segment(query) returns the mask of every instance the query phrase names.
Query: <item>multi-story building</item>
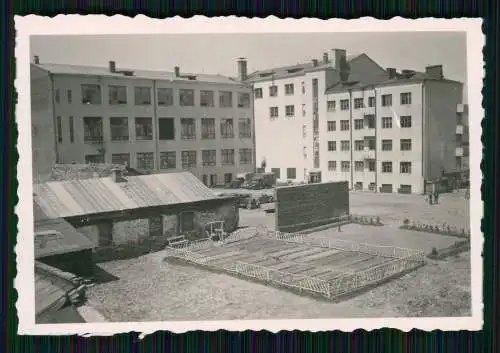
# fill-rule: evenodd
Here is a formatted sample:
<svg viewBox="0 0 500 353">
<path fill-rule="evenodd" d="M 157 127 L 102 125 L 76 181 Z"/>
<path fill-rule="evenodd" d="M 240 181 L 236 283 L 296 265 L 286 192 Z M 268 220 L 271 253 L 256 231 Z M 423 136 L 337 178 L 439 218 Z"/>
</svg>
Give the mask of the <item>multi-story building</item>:
<svg viewBox="0 0 500 353">
<path fill-rule="evenodd" d="M 404 69 L 400 74 L 393 68 L 384 70 L 365 54 L 344 60 L 347 64 L 344 69 L 334 63 L 345 58 L 345 51 L 334 49 L 334 56 L 330 61 L 325 53 L 322 65 L 316 63 L 296 66 L 300 73 L 290 78 L 289 68 L 260 71 L 251 75 L 255 92 L 256 157 L 266 160 L 266 168 L 277 173 L 283 179 L 307 182 L 348 180 L 353 189 L 386 192 L 401 192 L 422 193 L 425 189 L 425 182 L 439 178 L 443 173 L 456 171 L 465 167 L 462 156 L 469 154 L 462 142 L 467 140 L 460 118 L 462 114 L 462 83 L 445 79 L 441 65 L 427 67 L 425 73 Z M 303 87 L 301 97 L 287 96 L 286 85 L 298 83 Z M 301 114 L 291 116 L 287 114 L 291 105 L 302 107 Z M 276 91 L 283 90 L 284 98 L 271 94 L 272 88 Z M 260 78 L 268 72 L 270 77 Z"/>
<path fill-rule="evenodd" d="M 136 70 L 118 70 L 114 61 L 104 68 L 41 63 L 37 57 L 31 67 L 32 124 L 34 177 L 38 179 L 49 173 L 54 163 L 104 163 L 123 164 L 141 171 L 156 172 L 166 172 L 188 170 L 208 185 L 228 183 L 237 173 L 252 172 L 255 168 L 252 88 L 237 79 L 216 75 L 181 73 L 179 66 L 172 72 Z"/>
</svg>

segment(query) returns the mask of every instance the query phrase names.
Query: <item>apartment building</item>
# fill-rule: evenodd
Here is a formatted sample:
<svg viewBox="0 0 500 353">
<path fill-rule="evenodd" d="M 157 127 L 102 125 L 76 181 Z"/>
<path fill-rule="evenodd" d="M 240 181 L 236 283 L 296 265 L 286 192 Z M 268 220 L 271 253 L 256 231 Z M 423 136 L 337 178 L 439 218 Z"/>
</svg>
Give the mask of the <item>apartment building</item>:
<svg viewBox="0 0 500 353">
<path fill-rule="evenodd" d="M 31 66 L 32 123 L 34 178 L 39 180 L 49 173 L 55 163 L 105 163 L 122 164 L 149 173 L 188 170 L 198 177 L 207 185 L 216 185 L 229 182 L 236 174 L 255 170 L 253 102 L 252 89 L 238 79 L 215 75 L 181 73 L 179 66 L 172 72 L 118 69 L 114 61 L 109 62 L 109 67 L 90 67 L 42 63 L 36 56 Z"/>
<path fill-rule="evenodd" d="M 321 144 L 321 127 L 327 114 L 326 89 L 340 82 L 355 80 L 359 81 L 380 82 L 386 80 L 387 74 L 383 69 L 365 54 L 348 56 L 344 49 L 333 49 L 324 53 L 321 61 L 315 59 L 307 63 L 258 71 L 249 75 L 245 81 L 253 84 L 256 139 L 256 164 L 265 167 L 266 171 L 274 172 L 279 180 L 297 182 L 322 181 L 321 168 L 326 166 L 326 156 Z"/>
</svg>

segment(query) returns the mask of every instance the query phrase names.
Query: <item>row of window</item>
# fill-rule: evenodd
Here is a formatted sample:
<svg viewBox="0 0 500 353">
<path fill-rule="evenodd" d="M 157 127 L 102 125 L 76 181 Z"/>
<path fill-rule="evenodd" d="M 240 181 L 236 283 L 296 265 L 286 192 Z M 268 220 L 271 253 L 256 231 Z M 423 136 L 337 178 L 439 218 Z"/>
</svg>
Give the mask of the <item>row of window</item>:
<svg viewBox="0 0 500 353">
<path fill-rule="evenodd" d="M 137 152 L 136 157 L 137 169 L 146 170 L 151 170 L 155 169 L 155 159 L 154 152 Z M 194 149 L 180 152 L 181 166 L 182 169 L 193 168 L 198 166 L 198 152 Z M 175 151 L 170 151 L 166 152 L 160 152 L 160 162 L 159 169 L 177 169 L 177 163 L 178 153 Z M 212 149 L 210 150 L 201 150 L 201 166 L 206 167 L 212 167 L 217 165 L 217 150 Z M 220 149 L 220 166 L 235 166 L 235 149 Z M 242 148 L 238 150 L 239 154 L 239 165 L 251 165 L 253 161 L 253 150 L 250 148 Z M 129 153 L 117 153 L 111 155 L 111 163 L 121 165 L 130 165 L 131 157 Z M 85 161 L 87 164 L 96 163 L 105 163 L 104 154 L 90 154 L 85 156 Z"/>
<path fill-rule="evenodd" d="M 354 151 L 362 151 L 366 148 L 370 150 L 375 150 L 375 138 L 369 138 L 371 139 L 357 140 L 354 141 Z M 412 139 L 400 139 L 400 151 L 412 151 Z M 381 151 L 393 151 L 393 140 L 385 139 L 381 141 Z M 340 151 L 350 151 L 350 140 L 341 140 L 340 143 Z M 332 152 L 337 151 L 337 141 L 328 141 L 328 151 Z"/>
<path fill-rule="evenodd" d="M 285 116 L 288 117 L 294 117 L 295 115 L 295 106 L 293 105 L 286 105 L 285 108 Z M 277 118 L 279 115 L 279 107 L 273 106 L 275 107 L 270 107 L 269 110 L 270 118 Z M 305 112 L 303 109 L 303 116 Z"/>
<path fill-rule="evenodd" d="M 294 95 L 295 91 L 295 88 L 293 83 L 288 83 L 290 84 L 285 84 L 284 87 L 285 95 Z M 269 86 L 269 96 L 272 97 L 277 97 L 279 92 L 278 91 L 278 86 L 276 85 L 271 85 L 273 86 Z M 263 97 L 263 89 L 261 88 L 255 88 L 254 91 L 254 98 L 259 99 Z M 302 82 L 302 94 L 305 94 L 305 84 L 306 83 Z"/>
<path fill-rule="evenodd" d="M 84 139 L 85 142 L 98 142 L 104 140 L 103 121 L 103 117 L 83 117 Z M 127 141 L 130 139 L 129 126 L 129 118 L 125 117 L 109 117 L 110 131 L 110 137 L 111 141 Z M 148 117 L 134 117 L 135 136 L 135 140 L 153 140 L 153 119 Z M 176 125 L 175 118 L 159 118 L 159 131 L 158 136 L 159 140 L 176 140 Z M 192 118 L 180 118 L 180 138 L 183 140 L 193 140 L 197 138 L 197 128 L 196 119 Z M 201 139 L 216 139 L 216 122 L 215 118 L 203 118 L 200 120 L 201 132 Z M 234 123 L 232 118 L 226 118 L 220 120 L 220 138 L 225 139 L 229 139 L 234 138 Z M 238 138 L 247 139 L 252 137 L 252 126 L 251 119 L 241 117 L 238 121 Z M 63 143 L 63 127 L 62 119 L 59 115 L 56 119 L 56 124 L 57 138 L 59 143 Z M 75 142 L 75 138 L 74 117 L 68 117 L 69 135 L 69 140 L 71 143 Z"/>
<path fill-rule="evenodd" d="M 354 130 L 371 129 L 375 128 L 375 115 L 365 115 L 364 119 L 354 119 Z M 400 116 L 398 121 L 395 123 L 401 128 L 412 128 L 412 116 Z M 393 117 L 382 117 L 382 129 L 388 129 L 393 127 Z M 350 128 L 350 120 L 340 120 L 340 131 L 348 131 Z M 336 121 L 327 121 L 327 131 L 331 132 L 336 131 L 337 127 Z"/>
<path fill-rule="evenodd" d="M 96 84 L 83 84 L 81 87 L 81 103 L 88 104 L 98 105 L 102 104 L 102 95 L 101 86 Z M 123 105 L 128 104 L 127 86 L 108 85 L 108 105 Z M 152 104 L 152 87 L 134 87 L 134 104 L 139 106 Z M 156 97 L 156 104 L 159 106 L 170 106 L 174 105 L 174 93 L 173 88 L 157 88 Z M 179 89 L 179 99 L 178 104 L 181 106 L 195 106 L 195 89 Z M 199 90 L 199 105 L 203 107 L 215 107 L 215 96 L 214 91 L 208 90 Z M 229 91 L 219 91 L 219 107 L 224 108 L 233 108 L 233 92 Z M 251 98 L 250 93 L 241 92 L 237 92 L 237 108 L 250 108 L 251 102 Z M 68 89 L 66 92 L 66 101 L 71 104 L 73 100 L 72 90 Z M 61 99 L 61 94 L 59 89 L 55 89 L 55 99 L 56 103 L 60 103 Z"/>
<path fill-rule="evenodd" d="M 286 168 L 286 179 L 291 179 L 289 180 L 296 179 L 297 175 L 296 172 L 296 168 Z M 281 179 L 281 168 L 271 168 L 271 172 L 275 174 L 276 179 Z"/>
<path fill-rule="evenodd" d="M 362 172 L 366 169 L 371 172 L 375 172 L 376 166 L 376 161 L 354 161 L 354 170 L 358 172 Z M 400 162 L 400 174 L 411 174 L 412 166 L 411 162 L 403 161 L 405 162 Z M 382 166 L 381 173 L 393 173 L 393 162 L 389 161 L 382 161 Z M 340 161 L 340 168 L 341 172 L 349 172 L 351 167 L 350 161 Z M 337 171 L 337 161 L 328 161 L 328 171 Z"/>
<path fill-rule="evenodd" d="M 411 92 L 400 93 L 400 105 L 412 105 L 412 97 Z M 392 94 L 381 95 L 381 106 L 386 107 L 392 106 Z M 360 109 L 365 107 L 365 102 L 364 98 L 353 98 L 353 109 Z M 336 111 L 336 100 L 327 100 L 327 111 Z M 349 110 L 349 99 L 343 99 L 339 101 L 340 103 L 340 110 Z M 368 107 L 375 107 L 376 103 L 375 97 L 368 97 Z"/>
</svg>

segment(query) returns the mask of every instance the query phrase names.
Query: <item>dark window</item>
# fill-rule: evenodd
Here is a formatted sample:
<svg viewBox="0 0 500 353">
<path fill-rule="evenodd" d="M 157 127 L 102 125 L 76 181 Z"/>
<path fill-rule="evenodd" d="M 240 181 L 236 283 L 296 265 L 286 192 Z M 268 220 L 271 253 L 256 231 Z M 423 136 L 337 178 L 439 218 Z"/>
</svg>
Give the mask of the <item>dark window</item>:
<svg viewBox="0 0 500 353">
<path fill-rule="evenodd" d="M 179 96 L 180 106 L 194 106 L 194 90 L 190 89 L 180 89 L 179 92 Z"/>
<path fill-rule="evenodd" d="M 279 113 L 278 107 L 270 107 L 270 116 L 271 118 L 275 118 L 278 117 Z"/>
<path fill-rule="evenodd" d="M 281 177 L 281 169 L 279 168 L 271 168 L 271 173 L 274 173 L 276 179 L 280 179 Z"/>
<path fill-rule="evenodd" d="M 112 105 L 118 105 L 127 104 L 127 94 L 126 87 L 124 86 L 115 86 L 111 85 L 108 87 L 109 91 L 109 104 Z"/>
<path fill-rule="evenodd" d="M 349 129 L 349 120 L 341 120 L 340 123 L 340 130 L 343 131 L 348 131 Z"/>
<path fill-rule="evenodd" d="M 382 151 L 392 151 L 392 140 L 382 140 Z"/>
<path fill-rule="evenodd" d="M 240 118 L 239 121 L 238 127 L 239 131 L 239 138 L 251 138 L 252 136 L 252 128 L 251 119 L 247 118 Z"/>
<path fill-rule="evenodd" d="M 355 98 L 354 101 L 354 109 L 359 109 L 364 107 L 364 105 L 363 98 Z"/>
<path fill-rule="evenodd" d="M 196 131 L 195 120 L 192 118 L 182 118 L 181 121 L 181 139 L 184 140 L 191 140 L 196 139 Z"/>
<path fill-rule="evenodd" d="M 110 124 L 111 140 L 114 141 L 124 141 L 129 140 L 129 133 L 128 118 L 126 117 L 111 117 L 110 120 Z"/>
<path fill-rule="evenodd" d="M 348 110 L 349 108 L 349 100 L 347 99 L 343 99 L 345 100 L 340 100 L 340 106 L 341 110 Z"/>
<path fill-rule="evenodd" d="M 386 162 L 382 162 L 382 173 L 392 173 L 392 162 L 388 161 L 384 161 Z"/>
<path fill-rule="evenodd" d="M 336 141 L 328 141 L 328 151 L 336 151 Z"/>
<path fill-rule="evenodd" d="M 285 84 L 285 94 L 288 95 L 293 95 L 294 93 L 294 84 Z"/>
<path fill-rule="evenodd" d="M 341 151 L 349 151 L 350 149 L 350 141 L 348 140 L 344 140 L 342 141 L 341 142 Z"/>
<path fill-rule="evenodd" d="M 269 95 L 272 97 L 276 97 L 278 94 L 278 87 L 275 85 L 269 87 Z"/>
<path fill-rule="evenodd" d="M 103 164 L 104 162 L 104 155 L 102 154 L 93 154 L 91 155 L 86 155 L 85 158 L 85 163 L 88 164 Z"/>
<path fill-rule="evenodd" d="M 84 142 L 103 142 L 103 125 L 101 117 L 84 117 Z"/>
<path fill-rule="evenodd" d="M 194 225 L 195 227 L 194 220 L 194 213 L 192 212 L 184 212 L 180 214 L 181 221 L 180 228 L 180 232 L 189 232 L 194 230 Z"/>
<path fill-rule="evenodd" d="M 360 151 L 364 150 L 364 146 L 365 144 L 364 140 L 356 140 L 355 143 L 355 149 L 356 151 Z"/>
<path fill-rule="evenodd" d="M 143 153 L 137 153 L 136 158 L 137 156 L 137 168 L 143 170 L 153 170 L 154 168 L 154 153 L 152 152 L 147 152 Z"/>
<path fill-rule="evenodd" d="M 215 127 L 215 119 L 213 118 L 202 118 L 201 121 L 201 138 L 204 139 L 214 139 L 216 138 Z"/>
<path fill-rule="evenodd" d="M 286 115 L 287 117 L 291 117 L 295 116 L 295 106 L 293 105 L 286 105 L 285 108 Z"/>
<path fill-rule="evenodd" d="M 227 184 L 231 183 L 232 179 L 232 173 L 225 173 L 224 176 L 224 183 Z"/>
<path fill-rule="evenodd" d="M 287 179 L 296 179 L 296 168 L 287 168 Z"/>
<path fill-rule="evenodd" d="M 158 87 L 157 92 L 158 105 L 163 106 L 172 106 L 173 104 L 173 89 L 171 88 L 159 88 Z"/>
<path fill-rule="evenodd" d="M 381 95 L 382 99 L 382 106 L 392 106 L 392 96 L 391 94 Z"/>
<path fill-rule="evenodd" d="M 410 139 L 401 139 L 400 142 L 400 150 L 403 151 L 411 151 L 412 149 L 412 140 Z"/>
<path fill-rule="evenodd" d="M 403 105 L 408 105 L 412 104 L 412 99 L 411 92 L 400 93 L 400 104 Z"/>
<path fill-rule="evenodd" d="M 364 169 L 364 162 L 362 161 L 355 161 L 355 171 L 362 172 Z"/>
<path fill-rule="evenodd" d="M 197 156 L 196 151 L 182 151 L 181 156 L 182 164 L 182 168 L 184 169 L 196 167 L 197 163 Z"/>
<path fill-rule="evenodd" d="M 262 98 L 263 94 L 262 92 L 262 88 L 256 88 L 254 91 L 254 97 L 257 98 Z"/>
<path fill-rule="evenodd" d="M 405 174 L 411 174 L 411 169 L 412 165 L 411 162 L 400 162 L 400 173 Z"/>
<path fill-rule="evenodd" d="M 363 129 L 364 125 L 364 120 L 362 119 L 355 119 L 354 122 L 354 126 L 355 130 L 358 130 Z"/>
<path fill-rule="evenodd" d="M 374 129 L 375 127 L 375 116 L 373 115 L 365 115 L 364 118 L 365 124 L 368 129 Z"/>
<path fill-rule="evenodd" d="M 201 90 L 200 93 L 200 106 L 205 107 L 213 107 L 214 105 L 214 91 L 206 90 Z"/>
<path fill-rule="evenodd" d="M 61 90 L 57 89 L 55 91 L 55 101 L 56 103 L 60 103 L 60 91 Z"/>
<path fill-rule="evenodd" d="M 175 119 L 173 118 L 159 118 L 159 139 L 162 140 L 175 140 Z"/>
<path fill-rule="evenodd" d="M 252 149 L 250 148 L 242 148 L 240 149 L 239 150 L 240 160 L 240 164 L 244 165 L 247 164 L 252 164 L 253 158 L 252 153 Z"/>
<path fill-rule="evenodd" d="M 336 110 L 336 101 L 332 100 L 333 101 L 327 101 L 327 111 L 331 111 L 331 112 Z"/>
<path fill-rule="evenodd" d="M 174 151 L 170 151 L 166 152 L 160 152 L 160 169 L 175 169 L 177 168 L 176 159 L 176 152 Z"/>
<path fill-rule="evenodd" d="M 239 108 L 250 108 L 250 95 L 249 93 L 245 93 L 239 92 L 237 95 L 238 103 L 237 103 Z"/>
<path fill-rule="evenodd" d="M 70 142 L 73 143 L 74 143 L 75 139 L 74 130 L 74 120 L 73 116 L 70 116 L 68 122 L 69 120 L 69 130 Z"/>
<path fill-rule="evenodd" d="M 221 165 L 234 165 L 234 157 L 235 153 L 234 149 L 222 149 L 221 152 Z"/>
<path fill-rule="evenodd" d="M 336 121 L 328 121 L 327 124 L 327 130 L 330 131 L 336 131 Z"/>
<path fill-rule="evenodd" d="M 82 103 L 85 104 L 91 104 L 100 105 L 101 103 L 101 88 L 99 85 L 85 84 L 81 85 L 82 97 Z"/>
<path fill-rule="evenodd" d="M 68 103 L 72 103 L 72 90 L 68 89 L 67 92 L 67 101 Z"/>
<path fill-rule="evenodd" d="M 348 161 L 341 161 L 341 171 L 344 172 L 349 172 L 350 170 L 350 162 Z"/>
<path fill-rule="evenodd" d="M 376 102 L 375 97 L 369 97 L 368 100 L 368 106 L 371 107 L 375 107 Z"/>
<path fill-rule="evenodd" d="M 135 118 L 135 122 L 136 140 L 152 140 L 153 138 L 153 131 L 152 118 L 142 117 L 138 118 Z"/>
<path fill-rule="evenodd" d="M 410 116 L 401 116 L 401 120 L 400 122 L 401 128 L 411 128 L 412 126 L 412 117 Z"/>
<path fill-rule="evenodd" d="M 151 88 L 149 87 L 134 87 L 135 105 L 150 105 L 151 103 Z"/>
<path fill-rule="evenodd" d="M 392 117 L 383 117 L 382 120 L 382 128 L 392 128 Z"/>
<path fill-rule="evenodd" d="M 337 170 L 336 169 L 336 161 L 328 161 L 328 170 L 333 171 Z"/>
<path fill-rule="evenodd" d="M 220 124 L 221 130 L 221 138 L 226 139 L 234 138 L 233 119 L 231 118 L 221 119 L 221 126 Z"/>
<path fill-rule="evenodd" d="M 62 120 L 60 116 L 58 116 L 56 117 L 57 131 L 57 139 L 59 143 L 62 143 L 63 139 L 62 126 Z"/>
<path fill-rule="evenodd" d="M 219 106 L 222 108 L 231 108 L 233 105 L 232 98 L 233 100 L 232 93 L 233 92 L 226 91 L 222 91 L 220 92 L 219 93 Z"/>
<path fill-rule="evenodd" d="M 216 150 L 202 150 L 202 166 L 215 166 L 216 164 Z"/>
<path fill-rule="evenodd" d="M 111 156 L 111 160 L 112 164 L 116 165 L 120 165 L 129 166 L 130 164 L 130 154 L 128 153 L 119 153 L 117 154 L 112 154 Z"/>
<path fill-rule="evenodd" d="M 375 170 L 376 165 L 375 161 L 371 160 L 368 163 L 368 169 L 370 172 L 374 172 Z"/>
</svg>

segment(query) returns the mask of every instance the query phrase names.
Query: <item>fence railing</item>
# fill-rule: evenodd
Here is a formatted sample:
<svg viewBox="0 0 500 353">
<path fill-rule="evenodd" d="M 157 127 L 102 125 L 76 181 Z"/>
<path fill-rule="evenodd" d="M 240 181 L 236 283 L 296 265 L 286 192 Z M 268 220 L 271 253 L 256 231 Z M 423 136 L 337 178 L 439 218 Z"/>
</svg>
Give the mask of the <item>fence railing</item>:
<svg viewBox="0 0 500 353">
<path fill-rule="evenodd" d="M 242 228 L 235 231 L 229 234 L 224 240 L 225 243 L 230 242 L 244 240 L 252 237 L 258 234 L 259 232 L 258 228 L 256 227 L 248 227 L 246 228 Z"/>
</svg>

